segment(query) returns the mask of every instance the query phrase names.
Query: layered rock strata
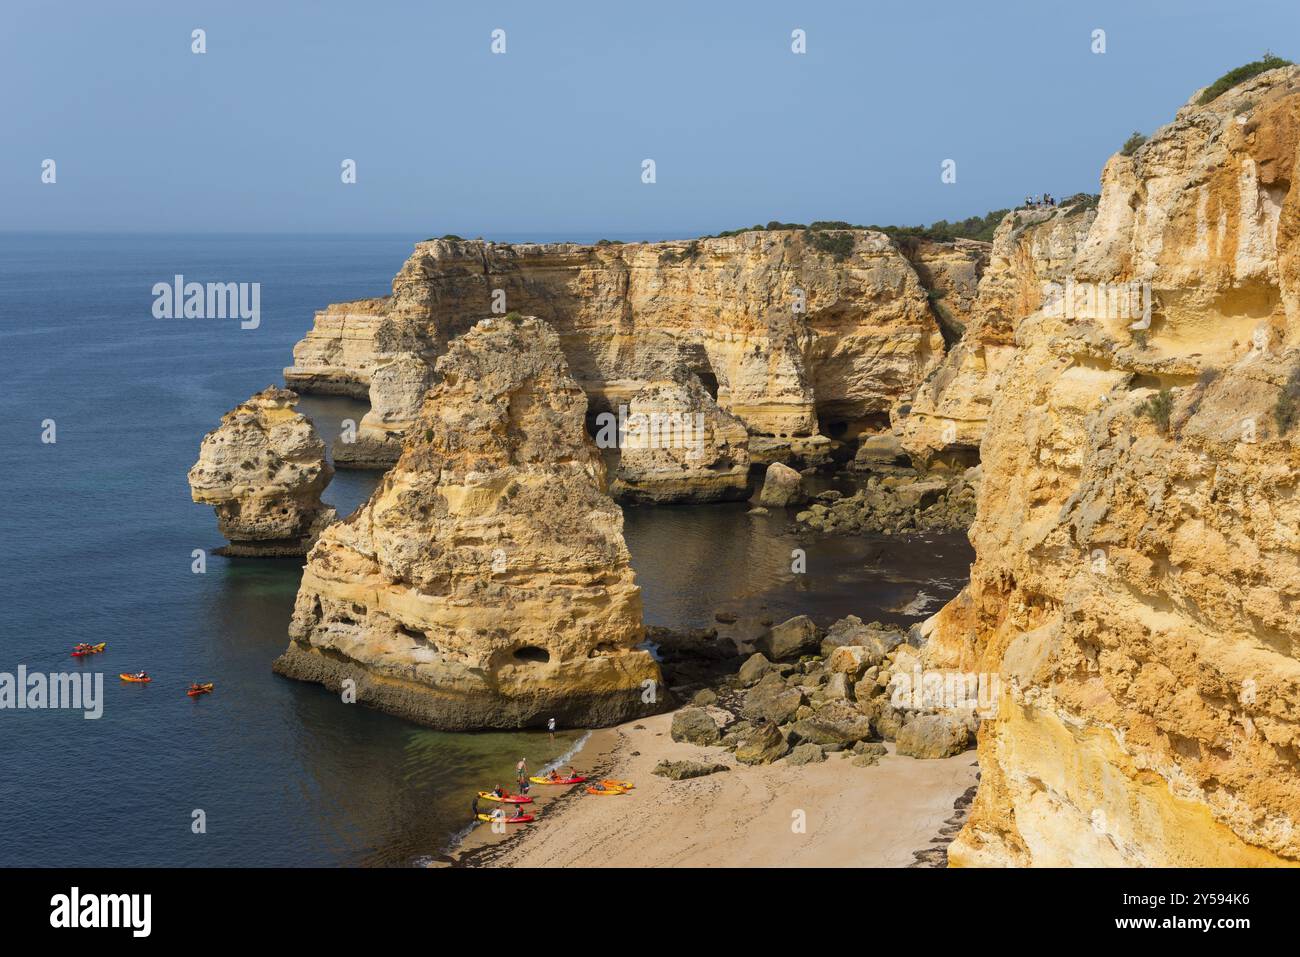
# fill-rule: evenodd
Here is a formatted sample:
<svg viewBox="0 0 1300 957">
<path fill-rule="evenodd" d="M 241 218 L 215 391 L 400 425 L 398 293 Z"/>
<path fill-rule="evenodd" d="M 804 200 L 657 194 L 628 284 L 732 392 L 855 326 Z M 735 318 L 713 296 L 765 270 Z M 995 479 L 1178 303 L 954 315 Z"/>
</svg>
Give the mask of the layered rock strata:
<svg viewBox="0 0 1300 957">
<path fill-rule="evenodd" d="M 1094 307 L 1033 309 L 1016 324 L 1016 351 L 998 382 L 982 444 L 983 475 L 972 539 L 978 553 L 969 588 L 924 626 L 928 667 L 998 676 L 998 712 L 980 730 L 981 783 L 969 822 L 949 852 L 954 865 L 1288 866 L 1300 862 L 1300 565 L 1297 404 L 1300 399 L 1300 191 L 1296 187 L 1300 126 L 1300 68 L 1267 72 L 1202 106 L 1194 98 L 1132 156 L 1117 155 L 1106 165 L 1097 215 L 1069 270 L 1081 289 L 1137 283 L 1152 299 L 1151 317 Z"/>
<path fill-rule="evenodd" d="M 345 690 L 354 682 L 357 701 L 448 731 L 529 726 L 554 717 L 567 726 L 607 725 L 664 707 L 659 669 L 648 653 L 635 647 L 642 641 L 641 602 L 622 534 L 622 512 L 606 493 L 604 467 L 584 427 L 588 401 L 570 373 L 556 333 L 537 318 L 486 318 L 454 343 L 437 364 L 439 383 L 430 391 L 401 456 L 365 505 L 326 532 L 308 557 L 291 624 L 289 648 L 274 666 L 279 673 Z"/>
<path fill-rule="evenodd" d="M 884 234 L 863 230 L 813 234 L 788 230 L 748 232 L 731 237 L 651 244 L 505 244 L 447 239 L 421 242 L 396 277 L 390 298 L 335 305 L 317 314 L 315 327 L 295 349 L 295 364 L 285 372 L 286 382 L 304 389 L 363 394 L 391 349 L 378 338 L 409 340 L 412 350 L 431 362 L 457 336 L 490 310 L 533 313 L 554 326 L 575 378 L 590 397 L 592 413 L 616 410 L 650 385 L 667 382 L 680 365 L 692 371 L 716 397 L 717 404 L 747 425 L 759 460 L 802 454 L 824 454 L 823 444 L 887 425 L 891 409 L 906 399 L 943 356 L 943 340 L 916 270 Z M 847 252 L 827 252 L 820 244 L 829 236 L 848 243 Z"/>
<path fill-rule="evenodd" d="M 326 458 L 324 444 L 309 419 L 294 410 L 299 397 L 294 392 L 271 386 L 224 414 L 220 426 L 203 437 L 198 461 L 187 473 L 193 501 L 214 507 L 220 532 L 229 542 L 217 554 L 252 557 L 305 555 L 324 528 L 336 518 L 334 509 L 321 503 L 321 495 L 334 473 Z"/>
<path fill-rule="evenodd" d="M 748 433 L 740 419 L 720 409 L 694 373 L 681 369 L 668 382 L 649 385 L 634 396 L 623 411 L 605 414 L 596 435 L 598 445 L 612 437 L 616 447 L 616 468 L 610 491 L 617 500 L 631 504 L 700 503 L 742 499 L 747 495 L 749 467 Z"/>
<path fill-rule="evenodd" d="M 919 469 L 962 468 L 975 464 L 999 378 L 1015 353 L 1015 320 L 1039 308 L 1047 284 L 1063 282 L 1096 214 L 1090 203 L 1080 203 L 1073 206 L 1024 209 L 1009 212 L 996 231 L 987 267 L 983 270 L 976 297 L 968 302 L 963 336 L 919 386 L 905 416 L 898 422 L 901 444 Z M 941 303 L 960 298 L 946 296 Z"/>
</svg>

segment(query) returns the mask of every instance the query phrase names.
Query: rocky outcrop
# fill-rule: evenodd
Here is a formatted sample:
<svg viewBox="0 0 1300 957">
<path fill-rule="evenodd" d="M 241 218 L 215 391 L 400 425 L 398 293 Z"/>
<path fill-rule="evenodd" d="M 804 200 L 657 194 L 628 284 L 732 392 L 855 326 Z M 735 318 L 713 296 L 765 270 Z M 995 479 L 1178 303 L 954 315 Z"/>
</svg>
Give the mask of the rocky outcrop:
<svg viewBox="0 0 1300 957">
<path fill-rule="evenodd" d="M 332 452 L 335 463 L 339 467 L 362 468 L 387 468 L 397 461 L 402 451 L 403 439 L 418 417 L 426 394 L 434 379 L 434 366 L 421 354 L 412 352 L 387 355 L 369 373 L 370 409 L 361 420 L 354 435 L 341 434 L 335 441 Z"/>
<path fill-rule="evenodd" d="M 646 386 L 629 401 L 622 422 L 617 413 L 608 413 L 605 428 L 597 428 L 597 445 L 608 445 L 611 434 L 617 449 L 611 493 L 618 501 L 635 504 L 702 503 L 746 498 L 749 468 L 748 433 L 740 419 L 720 409 L 694 373 L 679 368 L 669 381 Z"/>
<path fill-rule="evenodd" d="M 309 419 L 294 410 L 299 397 L 293 392 L 271 386 L 224 414 L 221 425 L 203 438 L 198 461 L 187 473 L 193 501 L 214 507 L 220 532 L 230 543 L 216 552 L 228 556 L 272 557 L 305 555 L 323 529 L 336 519 L 335 510 L 321 503 L 321 495 L 334 473 L 326 458 L 324 445 Z"/>
<path fill-rule="evenodd" d="M 1131 157 L 1116 155 L 1106 166 L 1097 217 L 1069 270 L 1080 291 L 1106 284 L 1148 284 L 1151 320 L 1076 300 L 1077 309 L 1033 308 L 1016 325 L 1017 348 L 996 388 L 982 447 L 984 477 L 971 538 L 978 554 L 969 588 L 926 624 L 928 665 L 1000 676 L 997 714 L 980 728 L 981 782 L 970 820 L 949 852 L 952 864 L 1222 866 L 1300 864 L 1300 625 L 1294 610 L 1300 598 L 1300 452 L 1294 420 L 1300 359 L 1299 172 L 1300 68 L 1267 72 L 1202 106 L 1193 99 Z"/>
<path fill-rule="evenodd" d="M 966 239 L 944 242 L 903 237 L 900 241 L 900 248 L 916 271 L 930 301 L 931 307 L 947 342 L 954 343 L 961 338 L 970 322 L 977 297 L 980 280 L 988 265 L 992 248 L 991 243 Z"/>
<path fill-rule="evenodd" d="M 802 479 L 799 472 L 779 462 L 770 464 L 766 470 L 763 483 L 758 496 L 759 506 L 770 508 L 783 508 L 801 504 L 806 497 L 802 487 Z"/>
<path fill-rule="evenodd" d="M 567 726 L 604 725 L 663 708 L 666 699 L 657 665 L 648 653 L 635 647 L 643 638 L 640 599 L 622 533 L 622 513 L 605 492 L 605 474 L 598 452 L 583 428 L 588 402 L 570 374 L 555 332 L 537 318 L 485 319 L 454 343 L 437 364 L 439 382 L 430 392 L 401 457 L 364 506 L 326 532 L 309 555 L 291 622 L 289 648 L 274 666 L 279 673 L 355 693 L 356 700 L 437 728 L 454 729 L 529 727 L 554 716 Z"/>
<path fill-rule="evenodd" d="M 932 477 L 903 474 L 870 477 L 865 485 L 852 495 L 815 502 L 806 509 L 796 514 L 796 521 L 814 531 L 841 534 L 881 533 L 906 534 L 925 531 L 964 530 L 973 522 L 981 471 L 980 467 L 972 467 L 959 475 L 937 472 Z"/>
<path fill-rule="evenodd" d="M 918 468 L 965 468 L 978 462 L 980 446 L 999 379 L 1016 351 L 1015 322 L 1040 306 L 1046 283 L 1062 282 L 1097 213 L 1089 201 L 1080 200 L 1068 205 L 1015 210 L 1006 216 L 995 233 L 988 265 L 983 271 L 976 298 L 968 305 L 964 336 L 950 350 L 941 364 L 921 383 L 906 413 L 898 423 L 902 446 Z"/>
<path fill-rule="evenodd" d="M 450 239 L 421 242 L 394 280 L 391 297 L 332 306 L 317 314 L 315 327 L 297 347 L 285 381 L 303 389 L 364 394 L 395 340 L 430 361 L 454 338 L 495 307 L 535 314 L 555 327 L 575 378 L 590 397 L 592 412 L 613 411 L 684 365 L 712 390 L 721 409 L 738 417 L 752 434 L 751 453 L 763 463 L 780 457 L 824 455 L 829 438 L 849 438 L 887 423 L 890 410 L 907 399 L 943 355 L 943 339 L 915 269 L 886 235 L 865 229 L 813 234 L 798 230 L 772 230 L 684 242 L 621 244 L 500 244 Z M 843 236 L 849 248 L 842 252 L 826 251 L 823 241 Z"/>
</svg>

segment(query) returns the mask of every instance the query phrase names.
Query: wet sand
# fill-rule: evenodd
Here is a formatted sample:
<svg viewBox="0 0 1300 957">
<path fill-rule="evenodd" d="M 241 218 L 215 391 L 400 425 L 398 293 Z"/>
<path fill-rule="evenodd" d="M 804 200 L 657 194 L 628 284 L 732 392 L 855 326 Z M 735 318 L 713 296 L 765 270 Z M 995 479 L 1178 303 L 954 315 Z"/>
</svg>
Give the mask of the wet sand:
<svg viewBox="0 0 1300 957">
<path fill-rule="evenodd" d="M 901 867 L 915 865 L 919 850 L 933 863 L 952 835 L 976 781 L 975 751 L 944 760 L 915 760 L 890 753 L 873 767 L 853 767 L 850 757 L 831 753 L 823 763 L 742 767 L 726 749 L 672 742 L 669 733 L 672 715 L 667 713 L 594 733 L 572 764 L 585 774 L 633 780 L 636 790 L 621 796 L 589 796 L 581 787 L 534 786 L 536 822 L 495 835 L 487 825 L 476 828 L 452 857 L 462 866 L 525 867 L 565 866 L 588 867 L 734 866 Z M 732 770 L 686 781 L 672 781 L 649 773 L 661 759 L 723 763 Z"/>
</svg>

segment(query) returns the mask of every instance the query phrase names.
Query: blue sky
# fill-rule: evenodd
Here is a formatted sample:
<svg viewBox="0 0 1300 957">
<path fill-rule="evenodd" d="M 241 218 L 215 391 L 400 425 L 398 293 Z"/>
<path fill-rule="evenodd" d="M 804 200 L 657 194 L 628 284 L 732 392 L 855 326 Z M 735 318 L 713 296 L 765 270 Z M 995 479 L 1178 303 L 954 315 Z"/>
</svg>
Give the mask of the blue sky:
<svg viewBox="0 0 1300 957">
<path fill-rule="evenodd" d="M 861 223 L 929 223 L 1013 205 L 1028 193 L 1096 191 L 1101 165 L 1131 132 L 1163 125 L 1194 90 L 1267 49 L 1294 59 L 1300 7 L 1294 0 L 1129 0 L 1125 2 L 776 2 L 384 2 L 5 2 L 0 12 L 0 229 L 225 232 L 597 233 L 614 237 L 686 235 L 779 220 L 843 219 Z M 194 28 L 207 30 L 207 54 L 190 53 Z M 56 159 L 58 183 L 41 184 L 41 162 Z M 507 54 L 490 53 L 491 31 L 506 30 Z M 340 163 L 357 161 L 357 184 L 340 183 Z M 789 50 L 794 28 L 807 31 L 807 54 Z M 641 162 L 655 159 L 657 183 L 641 183 Z M 1105 29 L 1107 53 L 1092 54 L 1090 34 Z M 957 183 L 940 182 L 944 159 L 957 162 Z"/>
</svg>

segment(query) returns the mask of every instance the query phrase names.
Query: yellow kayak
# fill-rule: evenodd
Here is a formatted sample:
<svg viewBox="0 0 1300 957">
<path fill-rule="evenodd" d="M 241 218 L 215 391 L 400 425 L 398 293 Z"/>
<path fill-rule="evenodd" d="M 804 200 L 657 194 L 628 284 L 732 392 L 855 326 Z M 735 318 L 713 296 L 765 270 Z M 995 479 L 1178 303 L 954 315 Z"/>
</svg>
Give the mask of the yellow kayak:
<svg viewBox="0 0 1300 957">
<path fill-rule="evenodd" d="M 626 794 L 627 790 L 623 788 L 605 786 L 603 785 L 593 785 L 586 788 L 587 794 L 600 795 L 619 795 Z"/>
<path fill-rule="evenodd" d="M 477 815 L 479 821 L 487 823 L 497 822 L 519 824 L 528 823 L 534 821 L 534 816 L 527 814 L 520 814 L 510 818 L 500 817 L 494 817 L 488 814 L 481 813 Z"/>
<path fill-rule="evenodd" d="M 477 795 L 482 799 L 511 804 L 521 804 L 532 803 L 532 798 L 526 796 L 505 794 L 504 796 L 497 796 L 491 792 L 481 791 Z"/>
<path fill-rule="evenodd" d="M 607 779 L 603 779 L 599 783 L 605 786 L 626 791 L 634 789 L 635 785 L 629 781 L 623 781 Z"/>
<path fill-rule="evenodd" d="M 543 776 L 532 776 L 528 779 L 535 784 L 548 785 L 568 785 L 587 782 L 587 778 L 579 776 L 577 777 L 565 777 L 553 779 Z"/>
</svg>

